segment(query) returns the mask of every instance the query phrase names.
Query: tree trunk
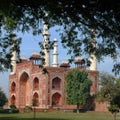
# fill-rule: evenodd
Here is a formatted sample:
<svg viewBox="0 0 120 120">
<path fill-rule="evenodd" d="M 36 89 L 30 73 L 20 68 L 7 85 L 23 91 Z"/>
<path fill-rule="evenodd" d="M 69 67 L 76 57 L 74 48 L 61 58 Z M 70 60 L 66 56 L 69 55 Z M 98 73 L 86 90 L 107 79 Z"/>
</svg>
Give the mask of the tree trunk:
<svg viewBox="0 0 120 120">
<path fill-rule="evenodd" d="M 116 120 L 116 113 L 117 115 L 116 111 L 113 115 L 114 119 L 115 120 Z"/>
<path fill-rule="evenodd" d="M 77 113 L 79 113 L 79 107 L 80 107 L 79 103 L 77 103 Z"/>
<path fill-rule="evenodd" d="M 36 114 L 35 105 L 34 107 L 34 112 L 33 110 L 34 116 L 34 120 L 36 119 Z"/>
</svg>

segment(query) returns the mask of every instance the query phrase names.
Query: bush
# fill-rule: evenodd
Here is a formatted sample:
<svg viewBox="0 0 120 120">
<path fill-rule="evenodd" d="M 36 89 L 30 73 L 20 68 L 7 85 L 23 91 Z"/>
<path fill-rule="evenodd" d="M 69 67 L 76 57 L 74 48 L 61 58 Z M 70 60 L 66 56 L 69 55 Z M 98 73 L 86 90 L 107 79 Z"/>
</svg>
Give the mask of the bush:
<svg viewBox="0 0 120 120">
<path fill-rule="evenodd" d="M 68 110 L 64 110 L 65 114 L 67 111 Z"/>
<path fill-rule="evenodd" d="M 45 108 L 43 112 L 46 113 L 47 112 L 47 108 L 46 110 Z"/>
<path fill-rule="evenodd" d="M 59 106 L 57 109 L 56 107 L 56 111 L 60 111 L 60 110 Z"/>
<path fill-rule="evenodd" d="M 119 111 L 119 109 L 117 105 L 110 105 L 108 108 L 109 111 L 113 114 L 114 118 L 114 120 L 116 120 L 116 115 Z"/>
<path fill-rule="evenodd" d="M 2 109 L 1 108 L 0 113 L 10 114 L 11 113 L 19 113 L 19 110 L 17 109 L 11 110 L 13 109 Z"/>
<path fill-rule="evenodd" d="M 109 111 L 113 114 L 114 113 L 118 113 L 119 112 L 119 108 L 115 105 L 110 105 L 108 108 Z"/>
<path fill-rule="evenodd" d="M 19 110 L 18 109 L 14 109 L 13 108 L 12 113 L 19 113 Z"/>
<path fill-rule="evenodd" d="M 26 106 L 25 108 L 25 112 L 30 112 L 32 109 L 32 107 L 30 106 Z"/>
<path fill-rule="evenodd" d="M 16 106 L 13 104 L 11 104 L 10 107 L 12 109 L 16 109 Z"/>
<path fill-rule="evenodd" d="M 1 108 L 0 113 L 7 113 L 7 114 L 12 112 L 12 110 L 10 109 L 2 109 Z"/>
<path fill-rule="evenodd" d="M 77 109 L 73 109 L 72 111 L 73 113 L 77 113 Z"/>
</svg>

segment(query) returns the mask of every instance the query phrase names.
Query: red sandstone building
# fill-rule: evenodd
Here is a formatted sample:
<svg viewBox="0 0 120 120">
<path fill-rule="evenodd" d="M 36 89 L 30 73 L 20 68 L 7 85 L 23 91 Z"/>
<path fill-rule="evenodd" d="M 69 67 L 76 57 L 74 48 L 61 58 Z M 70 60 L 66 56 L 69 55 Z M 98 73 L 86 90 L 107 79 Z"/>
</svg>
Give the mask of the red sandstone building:
<svg viewBox="0 0 120 120">
<path fill-rule="evenodd" d="M 66 64 L 61 64 L 60 67 L 45 67 L 48 73 L 44 74 L 44 69 L 38 65 L 37 65 L 32 61 L 34 60 L 26 60 L 22 59 L 20 63 L 16 65 L 16 73 L 12 75 L 10 75 L 9 94 L 9 104 L 14 104 L 18 107 L 16 108 L 25 108 L 25 106 L 33 106 L 33 99 L 37 100 L 37 108 L 44 109 L 54 108 L 58 107 L 62 109 L 66 109 L 70 107 L 71 106 L 67 106 L 66 101 L 66 95 L 65 86 L 66 80 L 65 82 L 65 77 L 68 71 L 70 71 L 69 65 L 65 63 Z M 97 90 L 97 78 L 98 74 L 97 71 L 94 71 L 86 70 L 88 73 L 89 77 L 92 81 L 93 83 L 91 87 L 91 92 L 90 90 L 91 95 L 95 94 Z M 82 67 L 81 67 L 78 68 L 84 70 L 86 69 Z"/>
<path fill-rule="evenodd" d="M 48 49 L 44 49 L 45 57 L 44 55 L 45 62 L 45 66 L 41 67 L 42 64 L 41 59 L 42 57 L 38 54 L 35 53 L 31 55 L 29 60 L 25 59 L 26 58 L 21 58 L 21 61 L 18 63 L 16 63 L 16 51 L 13 51 L 12 64 L 11 62 L 12 68 L 12 70 L 9 79 L 9 105 L 11 104 L 15 104 L 17 108 L 22 109 L 23 109 L 27 106 L 33 106 L 33 100 L 36 100 L 36 108 L 39 109 L 47 109 L 58 108 L 58 107 L 62 109 L 72 109 L 76 106 L 73 106 L 67 105 L 66 100 L 66 96 L 65 83 L 66 85 L 65 77 L 68 71 L 72 70 L 71 69 L 68 63 L 64 62 L 58 66 L 58 53 L 57 49 L 58 45 L 57 46 L 57 41 L 55 38 L 54 42 L 53 59 L 53 64 L 54 65 L 50 66 L 50 52 Z M 76 59 L 74 63 L 75 63 L 75 68 L 77 68 L 81 70 L 85 70 L 88 74 L 90 80 L 91 78 L 92 82 L 92 85 L 90 91 L 91 96 L 95 94 L 97 92 L 98 86 L 98 73 L 96 69 L 96 59 L 94 55 L 90 55 L 92 56 L 90 69 L 88 70 L 86 69 L 85 62 L 83 59 Z M 43 42 L 44 48 L 48 45 L 49 41 L 49 35 L 48 26 L 45 22 L 44 25 L 44 29 L 43 33 L 44 43 Z M 92 106 L 93 108 L 93 102 L 91 103 L 90 101 L 90 110 Z M 12 40 L 15 40 L 15 36 L 13 36 Z M 97 109 L 97 108 L 98 107 L 94 108 Z"/>
</svg>

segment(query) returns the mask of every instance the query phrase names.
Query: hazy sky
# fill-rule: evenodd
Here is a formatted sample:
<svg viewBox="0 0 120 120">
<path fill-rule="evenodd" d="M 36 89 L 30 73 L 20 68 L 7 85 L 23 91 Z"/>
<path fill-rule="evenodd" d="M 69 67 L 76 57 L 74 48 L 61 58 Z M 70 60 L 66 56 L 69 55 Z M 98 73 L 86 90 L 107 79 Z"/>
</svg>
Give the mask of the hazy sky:
<svg viewBox="0 0 120 120">
<path fill-rule="evenodd" d="M 16 35 L 19 37 L 22 37 L 22 41 L 23 39 L 21 46 L 21 56 L 23 56 L 27 58 L 28 59 L 33 52 L 40 52 L 40 48 L 39 47 L 38 42 L 43 40 L 42 36 L 38 36 L 36 37 L 32 36 L 32 34 L 31 33 L 21 34 L 20 33 Z M 97 67 L 98 71 L 102 71 L 111 72 L 112 70 L 113 60 L 112 62 L 111 58 L 107 58 L 109 57 L 105 58 L 104 63 L 102 62 L 97 64 L 99 65 Z M 8 94 L 8 90 L 9 76 L 9 72 L 4 72 L 6 73 L 0 73 L 0 87 L 2 87 L 2 90 L 7 94 Z M 58 49 L 59 55 L 58 57 L 59 61 L 58 59 L 59 65 L 62 61 L 66 61 L 67 60 L 69 56 L 67 54 L 66 50 L 62 48 L 61 44 L 62 43 L 58 42 Z M 60 39 L 58 35 L 59 34 L 55 34 L 57 33 L 52 29 L 50 32 L 51 36 L 50 35 L 50 40 L 54 40 L 52 39 L 57 38 L 59 42 L 60 40 Z M 51 63 L 52 65 L 52 61 L 51 59 Z M 51 53 L 52 55 L 52 52 Z"/>
</svg>

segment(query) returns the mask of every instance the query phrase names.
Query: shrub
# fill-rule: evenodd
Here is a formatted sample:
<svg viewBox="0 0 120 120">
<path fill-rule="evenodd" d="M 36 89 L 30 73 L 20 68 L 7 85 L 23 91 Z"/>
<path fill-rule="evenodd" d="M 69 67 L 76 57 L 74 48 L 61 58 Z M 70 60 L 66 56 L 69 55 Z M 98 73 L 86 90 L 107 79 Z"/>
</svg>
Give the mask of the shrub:
<svg viewBox="0 0 120 120">
<path fill-rule="evenodd" d="M 19 113 L 19 110 L 18 109 L 14 109 L 13 108 L 12 113 Z"/>
<path fill-rule="evenodd" d="M 47 110 L 48 109 L 44 109 L 43 113 L 44 111 L 46 114 Z"/>
<path fill-rule="evenodd" d="M 72 111 L 73 113 L 77 113 L 77 109 L 73 109 Z"/>
<path fill-rule="evenodd" d="M 67 111 L 68 110 L 64 110 L 65 114 Z"/>
<path fill-rule="evenodd" d="M 1 113 L 9 114 L 12 113 L 19 113 L 19 110 L 17 109 L 1 109 L 0 112 Z"/>
<path fill-rule="evenodd" d="M 57 111 L 61 111 L 60 110 L 59 106 L 58 108 L 56 108 Z"/>
<path fill-rule="evenodd" d="M 11 104 L 10 107 L 12 109 L 16 109 L 16 106 L 13 104 Z"/>
<path fill-rule="evenodd" d="M 119 111 L 119 109 L 117 105 L 110 105 L 108 108 L 109 111 L 113 114 L 114 120 L 116 120 L 116 115 Z"/>
<path fill-rule="evenodd" d="M 29 112 L 33 109 L 32 108 L 31 106 L 25 106 L 25 112 Z"/>
<path fill-rule="evenodd" d="M 0 113 L 7 113 L 8 114 L 12 112 L 12 110 L 10 109 L 0 109 Z"/>
<path fill-rule="evenodd" d="M 119 108 L 115 105 L 110 105 L 108 108 L 109 111 L 113 114 L 114 113 L 118 113 L 119 112 Z"/>
</svg>

